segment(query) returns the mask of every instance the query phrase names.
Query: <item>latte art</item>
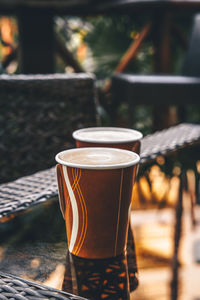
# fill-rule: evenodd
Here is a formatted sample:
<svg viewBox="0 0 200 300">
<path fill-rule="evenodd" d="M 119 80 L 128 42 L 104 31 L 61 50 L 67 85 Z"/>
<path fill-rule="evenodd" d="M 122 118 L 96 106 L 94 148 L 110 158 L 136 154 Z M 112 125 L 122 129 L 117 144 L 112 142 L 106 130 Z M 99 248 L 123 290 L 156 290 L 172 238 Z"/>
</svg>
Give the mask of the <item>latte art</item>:
<svg viewBox="0 0 200 300">
<path fill-rule="evenodd" d="M 121 168 L 131 166 L 137 164 L 139 161 L 139 156 L 135 153 L 130 151 L 118 149 L 110 148 L 103 148 L 97 147 L 99 148 L 80 148 L 67 150 L 59 153 L 56 157 L 57 162 L 68 166 L 80 168 L 93 169 L 100 169 Z"/>
</svg>

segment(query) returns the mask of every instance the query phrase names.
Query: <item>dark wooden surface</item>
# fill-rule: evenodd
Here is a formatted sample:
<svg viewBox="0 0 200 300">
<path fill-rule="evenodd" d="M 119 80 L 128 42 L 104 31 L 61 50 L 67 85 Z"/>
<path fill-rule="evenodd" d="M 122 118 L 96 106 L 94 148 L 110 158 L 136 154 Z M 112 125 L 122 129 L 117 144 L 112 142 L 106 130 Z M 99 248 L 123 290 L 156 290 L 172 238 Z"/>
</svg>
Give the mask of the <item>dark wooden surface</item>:
<svg viewBox="0 0 200 300">
<path fill-rule="evenodd" d="M 60 1 L 52 0 L 27 0 L 29 1 L 21 0 L 0 0 L 0 10 L 4 13 L 15 13 L 18 8 L 26 7 L 27 8 L 38 8 L 51 9 L 54 14 L 60 15 L 73 14 L 77 15 L 86 14 L 95 14 L 101 12 L 107 13 L 111 13 L 114 11 L 122 13 L 123 12 L 127 13 L 132 12 L 139 9 L 139 10 L 163 8 L 164 9 L 178 9 L 183 8 L 195 10 L 200 8 L 200 1 L 186 0 L 143 0 L 108 0 L 110 1 L 102 0 L 58 0 Z"/>
<path fill-rule="evenodd" d="M 35 74 L 49 74 L 55 72 L 55 51 L 53 14 L 52 14 L 51 10 L 46 10 L 46 13 L 42 10 L 35 8 L 28 9 L 26 8 L 22 8 L 17 12 L 18 20 L 19 39 L 20 61 L 20 69 L 21 73 L 26 74 L 30 73 Z"/>
<path fill-rule="evenodd" d="M 111 0 L 109 1 L 100 1 L 100 2 L 96 7 L 96 9 L 106 12 L 114 12 L 112 11 L 123 13 L 133 13 L 134 11 L 143 10 L 148 10 L 163 9 L 182 9 L 190 9 L 195 10 L 200 8 L 200 1 L 180 0 L 127 0 Z"/>
</svg>

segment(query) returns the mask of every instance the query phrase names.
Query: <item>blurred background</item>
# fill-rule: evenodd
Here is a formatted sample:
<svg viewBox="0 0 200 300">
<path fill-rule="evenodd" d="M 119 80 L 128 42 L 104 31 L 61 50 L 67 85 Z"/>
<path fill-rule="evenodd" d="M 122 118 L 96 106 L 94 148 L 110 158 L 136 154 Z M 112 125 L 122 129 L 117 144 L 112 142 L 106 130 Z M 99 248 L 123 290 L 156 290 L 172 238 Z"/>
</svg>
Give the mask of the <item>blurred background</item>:
<svg viewBox="0 0 200 300">
<path fill-rule="evenodd" d="M 199 204 L 194 217 L 191 207 L 194 202 L 199 203 L 199 184 L 195 185 L 200 172 L 200 165 L 199 146 L 191 150 L 181 152 L 169 158 L 159 156 L 155 162 L 141 169 L 134 190 L 134 199 L 132 203 L 132 226 L 134 230 L 140 282 L 138 289 L 131 294 L 132 299 L 153 300 L 200 300 L 199 282 L 200 268 L 198 257 L 194 249 L 195 242 L 199 237 Z M 154 127 L 153 121 L 154 109 L 150 102 L 148 106 L 143 104 L 134 107 L 134 115 L 132 119 L 128 118 L 130 107 L 122 98 L 118 108 L 117 117 L 114 124 L 110 113 L 111 96 L 110 91 L 110 81 L 113 74 L 117 69 L 133 44 L 140 39 L 144 28 L 144 24 L 148 24 L 150 17 L 148 12 L 133 15 L 129 14 L 97 14 L 93 16 L 54 16 L 51 21 L 47 20 L 47 27 L 52 27 L 56 44 L 56 48 L 53 65 L 47 65 L 44 71 L 40 67 L 42 56 L 38 55 L 31 66 L 27 62 L 31 62 L 31 55 L 26 59 L 21 48 L 24 43 L 30 53 L 34 52 L 38 43 L 49 40 L 43 27 L 44 23 L 39 21 L 44 17 L 39 15 L 32 27 L 36 26 L 36 32 L 30 31 L 20 37 L 20 33 L 26 21 L 23 14 L 17 17 L 5 15 L 0 16 L 0 74 L 69 73 L 90 72 L 96 75 L 96 96 L 97 124 L 101 126 L 113 125 L 138 129 L 145 135 L 152 133 L 158 129 Z M 175 24 L 173 36 L 170 31 L 170 62 L 166 67 L 166 71 L 157 73 L 175 75 L 180 74 L 190 37 L 194 14 L 181 14 L 177 13 L 170 17 Z M 180 265 L 181 269 L 180 282 L 177 293 L 177 281 L 173 282 L 176 291 L 174 296 L 171 288 L 173 257 L 175 218 L 175 211 L 178 199 L 180 182 L 179 176 L 183 168 L 187 170 L 187 175 L 189 190 L 184 191 L 184 224 L 180 249 Z M 147 38 L 145 42 L 123 68 L 123 72 L 138 74 L 155 74 L 155 40 Z M 200 112 L 199 105 L 188 104 L 186 107 L 185 122 L 200 123 Z M 179 123 L 178 109 L 176 105 L 171 105 L 171 125 Z M 55 284 L 58 275 L 54 270 L 50 276 L 51 280 L 50 285 L 60 289 L 59 283 Z M 54 45 L 48 44 L 43 50 L 50 53 Z M 18 177 L 20 173 L 13 173 L 12 177 L 5 179 L 8 181 Z M 4 126 L 0 127 L 0 136 L 4 134 Z M 0 257 L 4 250 L 0 246 Z M 0 115 L 0 121 L 4 118 Z M 29 169 L 29 173 L 34 172 Z"/>
<path fill-rule="evenodd" d="M 98 113 L 100 119 L 100 123 L 105 126 L 111 122 L 107 106 L 109 102 L 109 95 L 107 92 L 106 85 L 119 64 L 121 59 L 126 53 L 132 43 L 139 39 L 144 24 L 148 22 L 149 18 L 148 12 L 135 15 L 119 14 L 101 15 L 86 17 L 54 17 L 53 24 L 56 39 L 60 41 L 63 48 L 63 56 L 60 51 L 55 53 L 55 67 L 54 71 L 57 73 L 86 72 L 93 72 L 96 76 L 96 84 L 99 96 Z M 1 61 L 0 68 L 1 73 L 15 74 L 24 73 L 23 69 L 20 68 L 19 41 L 19 36 L 18 23 L 15 17 L 2 16 L 0 19 L 0 57 Z M 175 14 L 173 20 L 177 26 L 176 30 L 181 32 L 182 42 L 170 33 L 170 65 L 166 73 L 176 75 L 180 73 L 187 49 L 188 42 L 190 37 L 193 15 L 188 16 Z M 145 135 L 153 131 L 152 124 L 152 105 L 138 105 L 134 108 L 135 112 L 131 125 L 127 118 L 129 107 L 122 99 L 118 112 L 118 116 L 117 125 L 133 127 L 142 131 Z M 134 57 L 128 63 L 122 72 L 138 74 L 155 74 L 155 60 L 154 62 L 155 48 L 152 39 L 147 38 Z M 187 122 L 199 122 L 200 116 L 200 110 L 194 105 L 187 105 Z M 176 107 L 174 107 L 174 114 L 176 114 Z M 40 62 L 40 58 L 38 58 L 38 65 Z"/>
</svg>

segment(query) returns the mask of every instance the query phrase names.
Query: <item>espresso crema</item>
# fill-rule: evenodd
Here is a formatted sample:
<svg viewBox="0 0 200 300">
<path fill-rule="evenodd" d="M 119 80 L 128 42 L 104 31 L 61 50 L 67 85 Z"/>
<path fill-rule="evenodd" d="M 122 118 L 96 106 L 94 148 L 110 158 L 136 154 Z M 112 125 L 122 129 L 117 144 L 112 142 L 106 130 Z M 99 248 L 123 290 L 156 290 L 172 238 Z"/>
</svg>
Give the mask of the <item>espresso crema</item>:
<svg viewBox="0 0 200 300">
<path fill-rule="evenodd" d="M 142 135 L 139 131 L 131 129 L 126 128 L 110 127 L 92 127 L 90 128 L 84 128 L 73 132 L 73 138 L 77 140 L 82 141 L 96 143 L 122 143 L 140 140 L 143 136 Z"/>
<path fill-rule="evenodd" d="M 130 151 L 112 148 L 103 148 L 97 147 L 99 148 L 80 148 L 72 149 L 61 152 L 56 155 L 56 161 L 61 164 L 71 167 L 83 168 L 88 169 L 112 169 L 128 167 L 137 164 L 139 161 L 139 156 L 135 153 Z"/>
</svg>

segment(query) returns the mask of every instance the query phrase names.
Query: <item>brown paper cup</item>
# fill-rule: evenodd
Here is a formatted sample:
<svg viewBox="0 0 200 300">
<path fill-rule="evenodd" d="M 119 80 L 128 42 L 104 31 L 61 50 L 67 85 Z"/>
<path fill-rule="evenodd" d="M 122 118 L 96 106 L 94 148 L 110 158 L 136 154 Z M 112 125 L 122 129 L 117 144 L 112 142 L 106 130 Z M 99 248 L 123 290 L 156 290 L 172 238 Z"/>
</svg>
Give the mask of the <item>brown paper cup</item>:
<svg viewBox="0 0 200 300">
<path fill-rule="evenodd" d="M 76 148 L 89 147 L 109 147 L 128 150 L 135 152 L 140 155 L 141 141 L 142 137 L 143 137 L 142 133 L 136 130 L 131 129 L 127 128 L 115 127 L 88 127 L 90 128 L 85 128 L 74 131 L 72 135 L 76 142 Z M 128 239 L 130 241 L 132 241 L 133 235 L 130 225 L 129 224 Z M 132 192 L 132 201 L 134 201 L 134 196 Z"/>
<path fill-rule="evenodd" d="M 123 253 L 126 247 L 129 215 L 129 210 L 131 199 L 132 187 L 140 157 L 135 153 L 126 150 L 98 147 L 100 148 L 83 148 L 67 150 L 59 153 L 55 158 L 58 163 L 57 170 L 60 204 L 63 215 L 65 219 L 69 251 L 73 254 L 81 257 L 90 258 L 101 258 L 114 257 Z M 115 155 L 115 161 L 109 159 Z M 80 154 L 83 158 L 80 164 Z"/>
<path fill-rule="evenodd" d="M 140 155 L 140 149 L 141 143 L 140 141 L 143 137 L 142 133 L 136 130 L 126 128 L 114 127 L 90 127 L 74 131 L 72 135 L 76 142 L 76 148 L 85 147 L 109 147 L 123 149 L 133 151 Z"/>
</svg>

